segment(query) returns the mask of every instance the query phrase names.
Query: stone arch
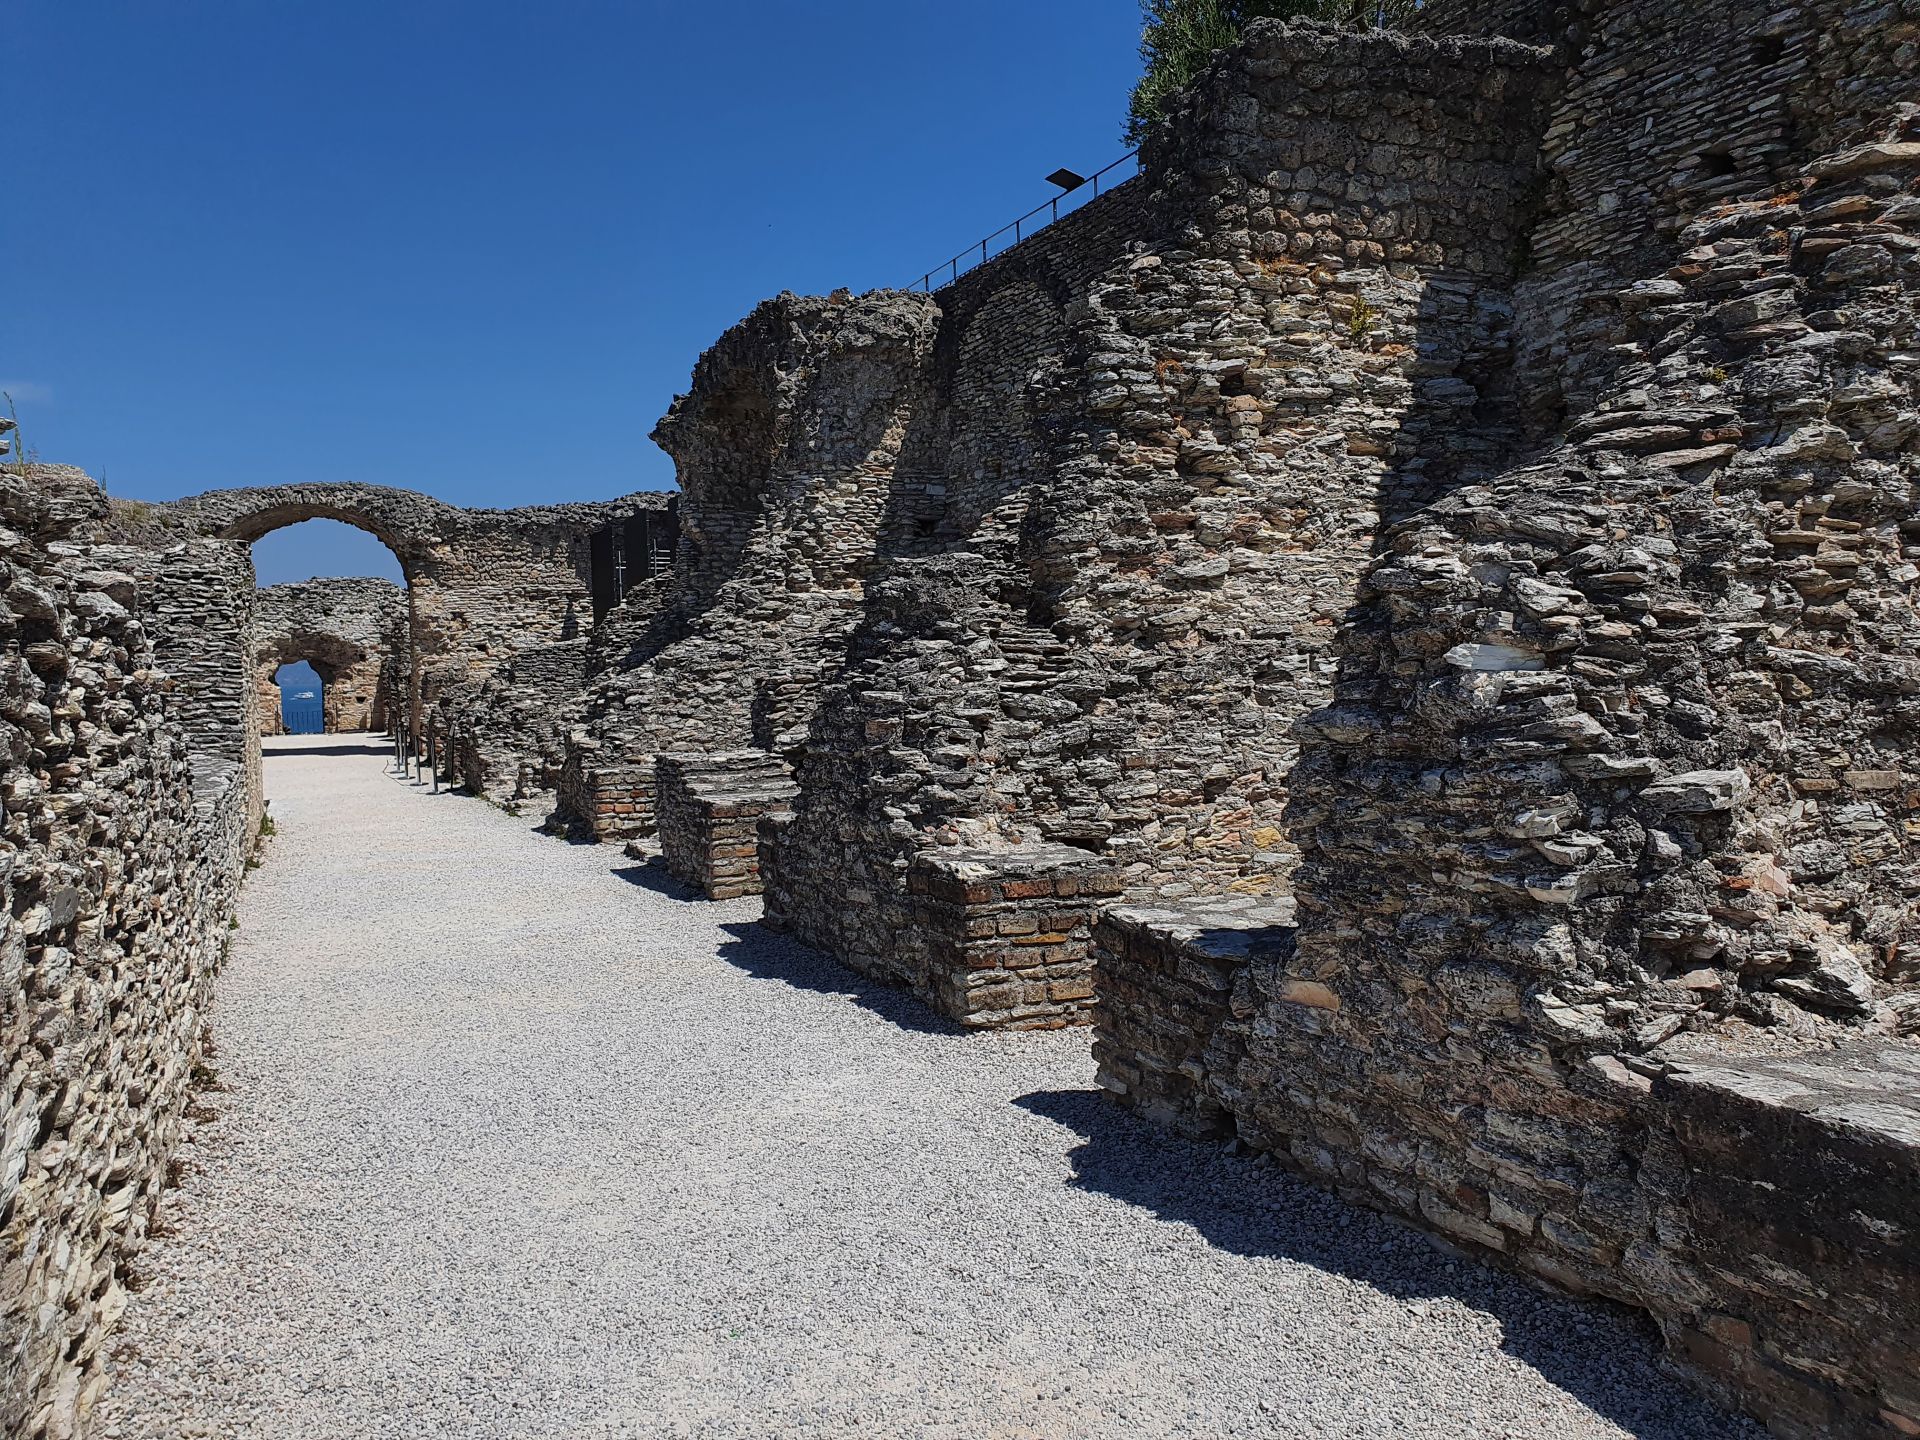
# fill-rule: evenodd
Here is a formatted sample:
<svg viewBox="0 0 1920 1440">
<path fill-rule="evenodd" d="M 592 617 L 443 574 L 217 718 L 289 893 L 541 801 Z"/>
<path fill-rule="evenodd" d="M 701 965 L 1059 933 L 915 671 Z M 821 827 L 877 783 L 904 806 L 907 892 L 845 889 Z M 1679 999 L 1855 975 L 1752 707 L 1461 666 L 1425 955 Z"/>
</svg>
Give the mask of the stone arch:
<svg viewBox="0 0 1920 1440">
<path fill-rule="evenodd" d="M 461 508 L 413 491 L 360 483 L 320 482 L 211 491 L 153 507 L 142 519 L 142 531 L 249 544 L 274 530 L 315 518 L 343 522 L 373 535 L 396 555 L 406 582 L 404 639 L 393 653 L 405 657 L 388 687 L 395 715 L 417 734 L 505 727 L 522 744 L 531 720 L 503 713 L 488 682 L 518 655 L 531 649 L 572 658 L 544 666 L 556 676 L 584 671 L 594 534 L 644 515 L 671 525 L 676 506 L 668 495 L 638 493 L 604 502 L 554 504 L 503 510 Z M 529 715 L 549 715 L 552 707 L 524 706 Z M 486 784 L 488 775 L 477 772 L 469 783 Z"/>
<path fill-rule="evenodd" d="M 285 666 L 305 661 L 322 679 L 323 730 L 328 734 L 384 730 L 394 714 L 391 657 L 372 652 L 334 635 L 303 635 L 266 643 L 255 650 L 255 695 L 261 735 L 284 734 L 278 674 Z"/>
<path fill-rule="evenodd" d="M 460 531 L 467 512 L 418 492 L 354 482 L 316 482 L 212 491 L 159 506 L 169 523 L 200 535 L 249 544 L 276 530 L 313 519 L 341 522 L 371 534 L 395 554 L 406 582 L 404 636 L 396 653 L 404 683 L 390 686 L 382 710 L 387 719 L 397 710 L 417 722 L 425 701 L 423 671 L 432 650 L 445 639 L 429 619 L 447 608 L 442 593 L 450 545 Z M 256 666 L 255 695 L 263 723 L 278 715 L 277 691 L 272 691 L 271 676 L 262 682 Z M 327 663 L 359 664 L 329 660 L 322 646 L 321 659 Z"/>
<path fill-rule="evenodd" d="M 176 501 L 162 507 L 173 522 L 200 535 L 250 543 L 279 528 L 313 519 L 328 519 L 348 524 L 374 535 L 397 555 L 410 583 L 434 550 L 444 545 L 459 528 L 463 511 L 419 492 L 348 482 L 319 482 L 213 491 Z"/>
</svg>

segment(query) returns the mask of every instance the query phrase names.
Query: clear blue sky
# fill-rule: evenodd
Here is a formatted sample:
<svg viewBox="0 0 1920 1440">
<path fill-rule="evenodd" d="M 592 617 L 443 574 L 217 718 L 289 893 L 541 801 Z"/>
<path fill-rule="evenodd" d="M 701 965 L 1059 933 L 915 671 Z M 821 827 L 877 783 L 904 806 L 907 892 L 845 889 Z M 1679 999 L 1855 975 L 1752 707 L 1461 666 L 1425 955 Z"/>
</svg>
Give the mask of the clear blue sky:
<svg viewBox="0 0 1920 1440">
<path fill-rule="evenodd" d="M 602 498 L 672 484 L 671 463 L 645 438 L 705 346 L 768 294 L 898 285 L 1052 193 L 1041 178 L 1062 164 L 1085 172 L 1116 158 L 1140 29 L 1135 0 L 971 0 L 965 4 L 859 0 L 670 5 L 653 0 L 325 0 L 6 0 L 4 28 L 8 93 L 0 379 L 14 394 L 27 442 L 43 459 L 85 466 L 119 495 L 157 500 L 215 487 L 339 478 L 416 488 L 467 506 Z M 363 573 L 292 528 L 257 549 L 263 580 L 296 578 L 269 555 L 309 550 L 308 573 Z"/>
</svg>

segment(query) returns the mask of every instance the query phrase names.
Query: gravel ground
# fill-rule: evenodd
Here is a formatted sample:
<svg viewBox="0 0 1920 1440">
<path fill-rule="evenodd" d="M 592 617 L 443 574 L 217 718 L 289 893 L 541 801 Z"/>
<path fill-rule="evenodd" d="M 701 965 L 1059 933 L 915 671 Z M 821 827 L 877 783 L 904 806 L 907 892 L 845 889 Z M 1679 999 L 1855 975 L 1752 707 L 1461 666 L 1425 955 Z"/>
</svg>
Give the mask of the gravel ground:
<svg viewBox="0 0 1920 1440">
<path fill-rule="evenodd" d="M 267 781 L 280 834 L 248 886 L 213 1021 L 224 1087 L 196 1138 L 119 1336 L 102 1429 L 110 1437 L 388 1437 L 837 1437 L 987 1440 L 1164 1437 L 1758 1436 L 1697 1400 L 1659 1365 L 1650 1331 L 1616 1313 L 1543 1296 L 1276 1174 L 1265 1162 L 1192 1146 L 1138 1124 L 1095 1092 L 1085 1033 L 961 1036 L 911 1003 L 757 929 L 757 902 L 696 903 L 607 847 L 566 846 L 473 799 L 433 795 L 384 771 L 379 753 L 350 739 L 271 741 Z"/>
</svg>

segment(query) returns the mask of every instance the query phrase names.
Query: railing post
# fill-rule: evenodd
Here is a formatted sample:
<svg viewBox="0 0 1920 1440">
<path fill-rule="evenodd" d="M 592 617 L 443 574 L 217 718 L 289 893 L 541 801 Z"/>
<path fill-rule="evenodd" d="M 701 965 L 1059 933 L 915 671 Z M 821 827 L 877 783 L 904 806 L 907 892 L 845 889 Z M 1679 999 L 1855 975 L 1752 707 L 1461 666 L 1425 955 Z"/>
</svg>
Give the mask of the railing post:
<svg viewBox="0 0 1920 1440">
<path fill-rule="evenodd" d="M 983 265 L 990 259 L 990 242 L 1008 229 L 1014 230 L 1016 246 L 1025 239 L 1025 222 L 1046 212 L 1048 217 L 1037 229 L 1060 218 L 1059 201 L 1066 196 L 1056 195 L 978 242 L 979 263 Z M 1097 199 L 1101 193 L 1100 182 L 1104 176 L 1130 161 L 1136 162 L 1134 173 L 1138 173 L 1138 151 L 1133 149 L 1084 180 L 1076 178 L 1073 193 L 1091 180 L 1091 197 Z M 972 254 L 975 247 L 970 247 L 948 261 L 949 284 L 957 282 L 960 274 L 959 259 Z M 928 294 L 933 290 L 932 277 L 938 270 L 929 270 L 914 282 Z"/>
</svg>

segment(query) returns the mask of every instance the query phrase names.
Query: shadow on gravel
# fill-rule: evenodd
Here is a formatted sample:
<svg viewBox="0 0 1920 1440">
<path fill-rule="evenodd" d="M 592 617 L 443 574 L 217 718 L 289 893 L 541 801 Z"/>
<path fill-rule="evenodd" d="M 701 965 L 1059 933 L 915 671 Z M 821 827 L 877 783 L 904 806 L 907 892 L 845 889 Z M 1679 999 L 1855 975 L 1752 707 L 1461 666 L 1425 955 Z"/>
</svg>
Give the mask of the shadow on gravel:
<svg viewBox="0 0 1920 1440">
<path fill-rule="evenodd" d="M 392 745 L 363 744 L 341 745 L 284 746 L 276 745 L 263 746 L 262 753 L 268 759 L 290 756 L 352 757 L 370 755 L 392 756 Z"/>
<path fill-rule="evenodd" d="M 1192 1225 L 1210 1244 L 1233 1254 L 1295 1262 L 1360 1281 L 1405 1302 L 1416 1315 L 1431 1301 L 1450 1299 L 1494 1317 L 1502 1327 L 1502 1349 L 1639 1440 L 1765 1440 L 1761 1427 L 1720 1410 L 1694 1394 L 1663 1365 L 1651 1320 L 1627 1307 L 1548 1294 L 1474 1260 L 1451 1258 L 1423 1233 L 1340 1199 L 1280 1170 L 1268 1160 L 1182 1139 L 1133 1116 L 1098 1089 L 1036 1091 L 1014 1101 L 1021 1108 L 1071 1129 L 1085 1141 L 1071 1153 L 1075 1185 L 1149 1210 L 1163 1219 Z"/>
<path fill-rule="evenodd" d="M 673 877 L 664 867 L 649 864 L 633 863 L 623 866 L 614 867 L 610 873 L 631 884 L 677 901 L 697 903 L 708 903 L 698 892 Z"/>
<path fill-rule="evenodd" d="M 735 938 L 719 946 L 719 957 L 756 978 L 778 981 L 798 989 L 849 999 L 888 1022 L 911 1032 L 955 1036 L 966 1033 L 963 1027 L 939 1015 L 906 991 L 865 978 L 809 947 L 751 922 L 722 925 L 721 929 Z"/>
</svg>

